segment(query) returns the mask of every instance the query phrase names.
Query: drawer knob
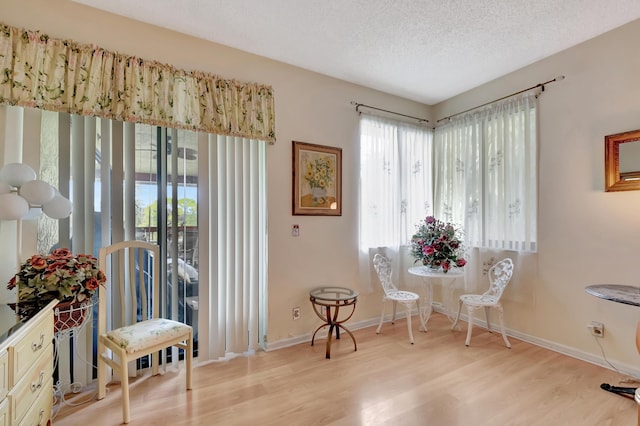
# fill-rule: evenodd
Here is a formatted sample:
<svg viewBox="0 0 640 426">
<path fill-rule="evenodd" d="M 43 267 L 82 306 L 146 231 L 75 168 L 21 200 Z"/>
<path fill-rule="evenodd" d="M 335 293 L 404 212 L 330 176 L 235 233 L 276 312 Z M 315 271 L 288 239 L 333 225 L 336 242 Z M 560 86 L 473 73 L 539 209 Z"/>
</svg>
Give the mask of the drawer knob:
<svg viewBox="0 0 640 426">
<path fill-rule="evenodd" d="M 44 337 L 45 337 L 44 333 L 41 333 L 40 338 L 40 342 L 38 343 L 32 343 L 32 349 L 34 352 L 39 350 L 42 348 L 44 341 Z"/>
<path fill-rule="evenodd" d="M 44 409 L 41 409 L 39 415 L 38 426 L 42 425 L 43 423 L 44 416 L 45 412 Z"/>
<path fill-rule="evenodd" d="M 39 379 L 37 383 L 33 382 L 31 384 L 31 389 L 32 393 L 35 392 L 41 388 L 43 383 L 44 377 L 44 371 L 41 371 L 39 377 Z"/>
</svg>

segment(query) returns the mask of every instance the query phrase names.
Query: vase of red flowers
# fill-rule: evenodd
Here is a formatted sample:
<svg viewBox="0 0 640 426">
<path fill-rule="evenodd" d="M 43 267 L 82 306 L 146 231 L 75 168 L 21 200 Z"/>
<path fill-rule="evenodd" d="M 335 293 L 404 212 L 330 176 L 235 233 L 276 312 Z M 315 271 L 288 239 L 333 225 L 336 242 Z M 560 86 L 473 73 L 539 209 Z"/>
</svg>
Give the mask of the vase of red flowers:
<svg viewBox="0 0 640 426">
<path fill-rule="evenodd" d="M 461 239 L 460 232 L 452 223 L 446 223 L 432 216 L 428 216 L 417 225 L 417 229 L 411 240 L 411 253 L 414 258 L 428 268 L 446 273 L 453 267 L 463 268 L 467 262 L 464 256 L 464 248 Z"/>
</svg>

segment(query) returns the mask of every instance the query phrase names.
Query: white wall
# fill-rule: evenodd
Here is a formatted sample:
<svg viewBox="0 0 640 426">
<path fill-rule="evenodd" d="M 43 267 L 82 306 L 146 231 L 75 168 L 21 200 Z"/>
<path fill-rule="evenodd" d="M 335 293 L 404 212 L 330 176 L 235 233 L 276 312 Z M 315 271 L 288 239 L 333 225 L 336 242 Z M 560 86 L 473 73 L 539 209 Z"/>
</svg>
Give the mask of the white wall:
<svg viewBox="0 0 640 426">
<path fill-rule="evenodd" d="M 613 193 L 604 192 L 604 136 L 640 128 L 640 40 L 640 21 L 636 21 L 435 106 L 433 113 L 437 119 L 562 75 L 566 76 L 565 80 L 548 85 L 540 98 L 539 201 L 539 231 L 538 276 L 534 284 L 534 296 L 526 303 L 505 303 L 506 321 L 509 327 L 528 335 L 567 347 L 567 352 L 580 352 L 601 359 L 600 349 L 585 326 L 592 320 L 604 322 L 605 336 L 601 342 L 609 361 L 640 370 L 640 358 L 634 345 L 635 327 L 640 315 L 640 308 L 597 299 L 584 291 L 584 286 L 602 283 L 640 285 L 640 217 L 637 212 L 640 206 L 640 192 L 632 191 Z"/>
<path fill-rule="evenodd" d="M 272 85 L 275 91 L 277 143 L 268 149 L 269 209 L 269 342 L 275 343 L 307 336 L 319 322 L 309 307 L 308 289 L 319 284 L 342 284 L 359 290 L 361 294 L 353 321 L 362 323 L 378 316 L 380 296 L 359 283 L 357 273 L 357 115 L 349 101 L 356 101 L 434 120 L 563 74 L 566 80 L 549 85 L 540 99 L 540 195 L 538 272 L 531 275 L 533 294 L 523 300 L 516 297 L 506 301 L 506 323 L 514 334 L 597 362 L 601 357 L 599 348 L 585 327 L 591 319 L 603 322 L 606 328 L 603 344 L 609 360 L 631 370 L 640 364 L 632 339 L 640 309 L 602 300 L 586 294 L 583 287 L 596 283 L 616 283 L 638 285 L 640 243 L 639 192 L 604 193 L 604 135 L 640 128 L 640 45 L 640 20 L 433 107 L 422 105 L 249 54 L 97 11 L 65 0 L 0 0 L 1 21 L 9 25 L 40 30 L 56 38 L 66 38 L 172 64 L 177 67 L 215 73 L 224 77 Z M 343 148 L 343 217 L 291 216 L 291 144 L 292 140 L 335 146 Z M 296 322 L 291 319 L 291 308 L 301 306 L 302 318 Z M 290 236 L 291 225 L 300 224 L 301 236 L 297 239 Z"/>
<path fill-rule="evenodd" d="M 380 293 L 373 295 L 357 283 L 357 155 L 358 116 L 350 102 L 355 101 L 415 116 L 429 118 L 430 107 L 253 55 L 112 15 L 65 0 L 0 0 L 0 22 L 13 26 L 41 31 L 53 37 L 94 44 L 107 49 L 168 63 L 179 68 L 214 73 L 223 77 L 272 85 L 275 94 L 277 143 L 268 147 L 269 249 L 269 323 L 268 340 L 272 342 L 309 335 L 318 324 L 318 319 L 311 310 L 308 294 L 309 288 L 324 284 L 344 285 L 358 289 L 362 293 L 354 321 L 369 319 L 379 314 Z M 339 147 L 343 149 L 343 213 L 342 217 L 292 216 L 292 140 Z M 302 319 L 293 322 L 292 307 L 302 307 Z M 300 237 L 293 238 L 290 231 L 293 224 L 300 224 Z"/>
</svg>

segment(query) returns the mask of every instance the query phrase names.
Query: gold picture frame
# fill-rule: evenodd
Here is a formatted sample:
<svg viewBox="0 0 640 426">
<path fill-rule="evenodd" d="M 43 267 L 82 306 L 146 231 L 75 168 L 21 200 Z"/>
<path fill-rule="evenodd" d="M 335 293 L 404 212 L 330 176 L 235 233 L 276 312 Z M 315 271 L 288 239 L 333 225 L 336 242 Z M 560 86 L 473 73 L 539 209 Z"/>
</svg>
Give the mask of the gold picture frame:
<svg viewBox="0 0 640 426">
<path fill-rule="evenodd" d="M 605 192 L 635 190 L 640 190 L 640 129 L 629 131 L 605 136 Z"/>
<path fill-rule="evenodd" d="M 342 216 L 342 195 L 341 191 L 342 181 L 342 148 L 319 145 L 296 141 L 292 141 L 293 172 L 292 215 Z"/>
</svg>

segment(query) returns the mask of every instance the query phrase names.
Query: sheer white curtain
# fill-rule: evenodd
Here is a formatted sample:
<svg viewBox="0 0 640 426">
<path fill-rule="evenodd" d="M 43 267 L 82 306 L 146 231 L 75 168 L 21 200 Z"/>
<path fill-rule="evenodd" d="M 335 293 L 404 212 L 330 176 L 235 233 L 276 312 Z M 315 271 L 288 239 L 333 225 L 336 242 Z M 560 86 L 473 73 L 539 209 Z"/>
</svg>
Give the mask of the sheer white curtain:
<svg viewBox="0 0 640 426">
<path fill-rule="evenodd" d="M 435 216 L 462 225 L 465 232 L 465 240 L 468 246 L 520 251 L 536 251 L 537 215 L 537 97 L 532 93 L 508 99 L 489 108 L 462 116 L 435 130 L 435 165 L 436 171 Z"/>
<path fill-rule="evenodd" d="M 360 216 L 359 242 L 360 252 L 360 270 L 366 283 L 371 278 L 370 259 L 374 252 L 383 252 L 392 259 L 399 270 L 405 270 L 407 258 L 403 255 L 419 220 L 431 213 L 432 191 L 432 130 L 421 125 L 411 124 L 367 114 L 361 114 L 360 123 L 360 194 L 359 198 Z"/>
<path fill-rule="evenodd" d="M 438 219 L 458 225 L 464 229 L 466 238 L 475 233 L 474 226 L 479 225 L 475 220 L 470 223 L 466 220 L 470 214 L 481 217 L 483 211 L 482 194 L 482 173 L 484 165 L 481 161 L 482 143 L 482 122 L 474 115 L 469 115 L 460 118 L 445 126 L 436 128 L 434 138 L 434 179 L 435 183 L 434 198 L 434 214 Z"/>
<path fill-rule="evenodd" d="M 465 269 L 465 286 L 467 291 L 477 292 L 485 290 L 488 284 L 487 271 L 491 265 L 505 257 L 512 257 L 517 272 L 509 285 L 511 289 L 504 297 L 524 302 L 533 300 L 534 280 L 521 280 L 521 276 L 534 277 L 537 270 L 536 240 L 537 222 L 537 99 L 535 94 L 530 93 L 495 104 L 486 109 L 455 118 L 449 123 L 435 129 L 434 141 L 435 193 L 435 216 L 460 225 L 464 231 L 468 263 Z"/>
</svg>

